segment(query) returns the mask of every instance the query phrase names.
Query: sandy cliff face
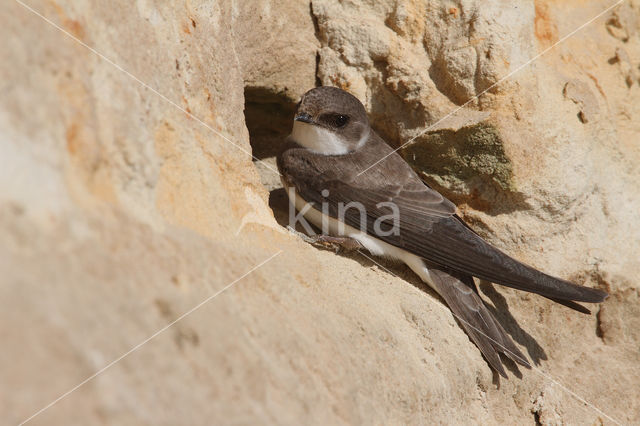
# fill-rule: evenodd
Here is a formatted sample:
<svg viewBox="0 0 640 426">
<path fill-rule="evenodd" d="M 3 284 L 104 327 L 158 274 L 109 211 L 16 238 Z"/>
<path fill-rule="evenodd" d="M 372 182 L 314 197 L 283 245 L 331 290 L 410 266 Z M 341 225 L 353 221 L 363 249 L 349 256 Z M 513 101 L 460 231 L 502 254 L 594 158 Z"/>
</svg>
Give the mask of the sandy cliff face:
<svg viewBox="0 0 640 426">
<path fill-rule="evenodd" d="M 109 368 L 34 418 L 33 423 L 185 424 L 232 423 L 585 423 L 640 423 L 640 310 L 638 303 L 640 180 L 640 3 L 626 0 L 565 40 L 565 36 L 610 6 L 614 2 L 429 2 L 425 1 L 201 2 L 28 2 L 33 12 L 12 0 L 0 6 L 0 249 L 1 291 L 0 411 L 9 423 L 21 422 L 105 366 Z M 389 272 L 359 255 L 339 255 L 312 247 L 282 229 L 284 199 L 271 158 L 290 126 L 291 114 L 300 95 L 316 84 L 336 85 L 354 93 L 365 103 L 376 130 L 396 147 L 415 137 L 401 152 L 430 183 L 458 204 L 461 212 L 480 234 L 519 259 L 559 276 L 610 291 L 611 298 L 587 317 L 534 296 L 480 282 L 481 294 L 537 367 L 499 383 L 444 304 L 404 268 L 384 263 Z"/>
</svg>

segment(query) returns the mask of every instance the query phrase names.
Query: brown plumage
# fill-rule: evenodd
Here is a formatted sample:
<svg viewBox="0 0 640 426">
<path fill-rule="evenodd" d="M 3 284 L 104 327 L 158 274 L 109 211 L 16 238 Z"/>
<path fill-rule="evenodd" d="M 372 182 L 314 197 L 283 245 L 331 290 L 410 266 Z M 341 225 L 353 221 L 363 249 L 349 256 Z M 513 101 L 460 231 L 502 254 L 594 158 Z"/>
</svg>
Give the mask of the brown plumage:
<svg viewBox="0 0 640 426">
<path fill-rule="evenodd" d="M 411 167 L 382 140 L 369 126 L 363 106 L 347 93 L 335 88 L 316 88 L 304 96 L 298 111 L 298 117 L 303 113 L 305 122 L 313 125 L 319 116 L 340 115 L 350 118 L 341 130 L 349 149 L 345 154 L 333 155 L 313 151 L 291 140 L 278 157 L 278 166 L 286 185 L 294 188 L 300 197 L 317 208 L 325 202 L 329 216 L 338 219 L 338 205 L 356 201 L 361 203 L 367 212 L 363 231 L 393 246 L 418 256 L 428 262 L 433 287 L 440 294 L 492 367 L 506 377 L 497 352 L 503 353 L 522 365 L 529 366 L 525 358 L 484 305 L 478 294 L 472 276 L 499 284 L 538 294 L 583 312 L 589 311 L 575 302 L 599 303 L 608 296 L 601 290 L 580 286 L 559 278 L 550 276 L 512 258 L 486 242 L 456 215 L 454 204 L 424 184 Z M 374 225 L 376 219 L 389 214 L 389 210 L 376 206 L 381 202 L 392 202 L 397 206 L 399 213 L 399 234 L 381 235 L 375 232 Z M 362 219 L 357 209 L 349 209 L 344 212 L 343 222 L 359 230 Z M 386 158 L 367 170 L 373 164 L 386 156 Z"/>
</svg>

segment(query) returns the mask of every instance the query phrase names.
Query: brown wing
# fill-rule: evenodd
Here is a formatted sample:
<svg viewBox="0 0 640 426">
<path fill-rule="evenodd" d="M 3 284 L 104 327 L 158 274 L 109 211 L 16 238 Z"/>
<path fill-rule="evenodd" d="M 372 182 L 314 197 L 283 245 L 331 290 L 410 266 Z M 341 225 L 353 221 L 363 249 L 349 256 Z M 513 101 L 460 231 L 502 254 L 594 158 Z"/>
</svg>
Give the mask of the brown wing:
<svg viewBox="0 0 640 426">
<path fill-rule="evenodd" d="M 521 290 L 537 293 L 551 299 L 568 300 L 587 302 L 601 302 L 608 295 L 600 290 L 579 286 L 543 273 L 510 257 L 486 242 L 461 221 L 455 214 L 455 206 L 440 194 L 423 184 L 407 163 L 398 154 L 393 154 L 363 174 L 357 174 L 392 150 L 374 134 L 364 149 L 345 155 L 330 157 L 319 155 L 302 148 L 290 147 L 279 156 L 278 165 L 286 181 L 295 188 L 302 198 L 319 209 L 324 205 L 331 216 L 359 229 L 361 222 L 360 212 L 356 208 L 344 209 L 339 208 L 351 202 L 359 202 L 366 211 L 363 231 L 397 247 L 402 248 L 441 266 L 462 273 Z M 376 231 L 375 222 L 391 212 L 390 208 L 379 206 L 383 202 L 391 202 L 398 208 L 399 234 L 384 235 Z M 342 209 L 344 217 L 338 217 Z M 377 229 L 389 230 L 389 226 Z"/>
</svg>

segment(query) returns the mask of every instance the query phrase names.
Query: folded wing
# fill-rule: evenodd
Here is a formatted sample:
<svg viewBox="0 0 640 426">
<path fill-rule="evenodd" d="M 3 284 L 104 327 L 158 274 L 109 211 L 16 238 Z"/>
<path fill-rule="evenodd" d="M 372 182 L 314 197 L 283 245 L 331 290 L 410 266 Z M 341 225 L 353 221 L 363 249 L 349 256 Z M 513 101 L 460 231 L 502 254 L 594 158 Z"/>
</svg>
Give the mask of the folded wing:
<svg viewBox="0 0 640 426">
<path fill-rule="evenodd" d="M 285 179 L 289 179 L 303 199 L 314 204 L 319 210 L 324 204 L 330 215 L 359 230 L 361 222 L 361 212 L 357 209 L 340 209 L 351 202 L 359 202 L 366 212 L 365 223 L 367 233 L 376 236 L 388 243 L 406 250 L 445 268 L 499 284 L 538 294 L 557 301 L 602 302 L 608 294 L 601 290 L 585 287 L 548 275 L 512 258 L 485 241 L 461 220 L 455 213 L 455 206 L 436 191 L 426 186 L 401 157 L 394 153 L 365 173 L 358 173 L 373 163 L 373 159 L 366 156 L 373 151 L 379 154 L 391 149 L 376 136 L 370 143 L 379 145 L 367 151 L 333 157 L 329 163 L 325 158 L 306 150 L 293 148 L 285 152 L 279 159 L 279 165 Z M 392 203 L 397 207 L 398 234 L 385 235 L 378 233 L 374 226 L 377 220 L 389 215 L 391 209 L 379 203 Z M 583 312 L 587 309 L 576 304 L 563 303 Z"/>
</svg>

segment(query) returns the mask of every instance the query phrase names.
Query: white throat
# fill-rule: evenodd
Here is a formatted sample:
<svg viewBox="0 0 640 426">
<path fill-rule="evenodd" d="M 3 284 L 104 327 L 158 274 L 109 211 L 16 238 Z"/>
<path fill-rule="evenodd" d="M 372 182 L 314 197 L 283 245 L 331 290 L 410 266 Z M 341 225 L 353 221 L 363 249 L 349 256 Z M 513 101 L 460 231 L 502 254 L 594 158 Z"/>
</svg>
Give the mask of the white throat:
<svg viewBox="0 0 640 426">
<path fill-rule="evenodd" d="M 339 155 L 349 153 L 349 144 L 343 138 L 331 131 L 320 126 L 315 125 L 298 121 L 294 121 L 291 137 L 298 144 L 307 148 L 316 153 L 327 155 Z M 359 142 L 358 147 L 366 140 L 366 136 Z"/>
</svg>

